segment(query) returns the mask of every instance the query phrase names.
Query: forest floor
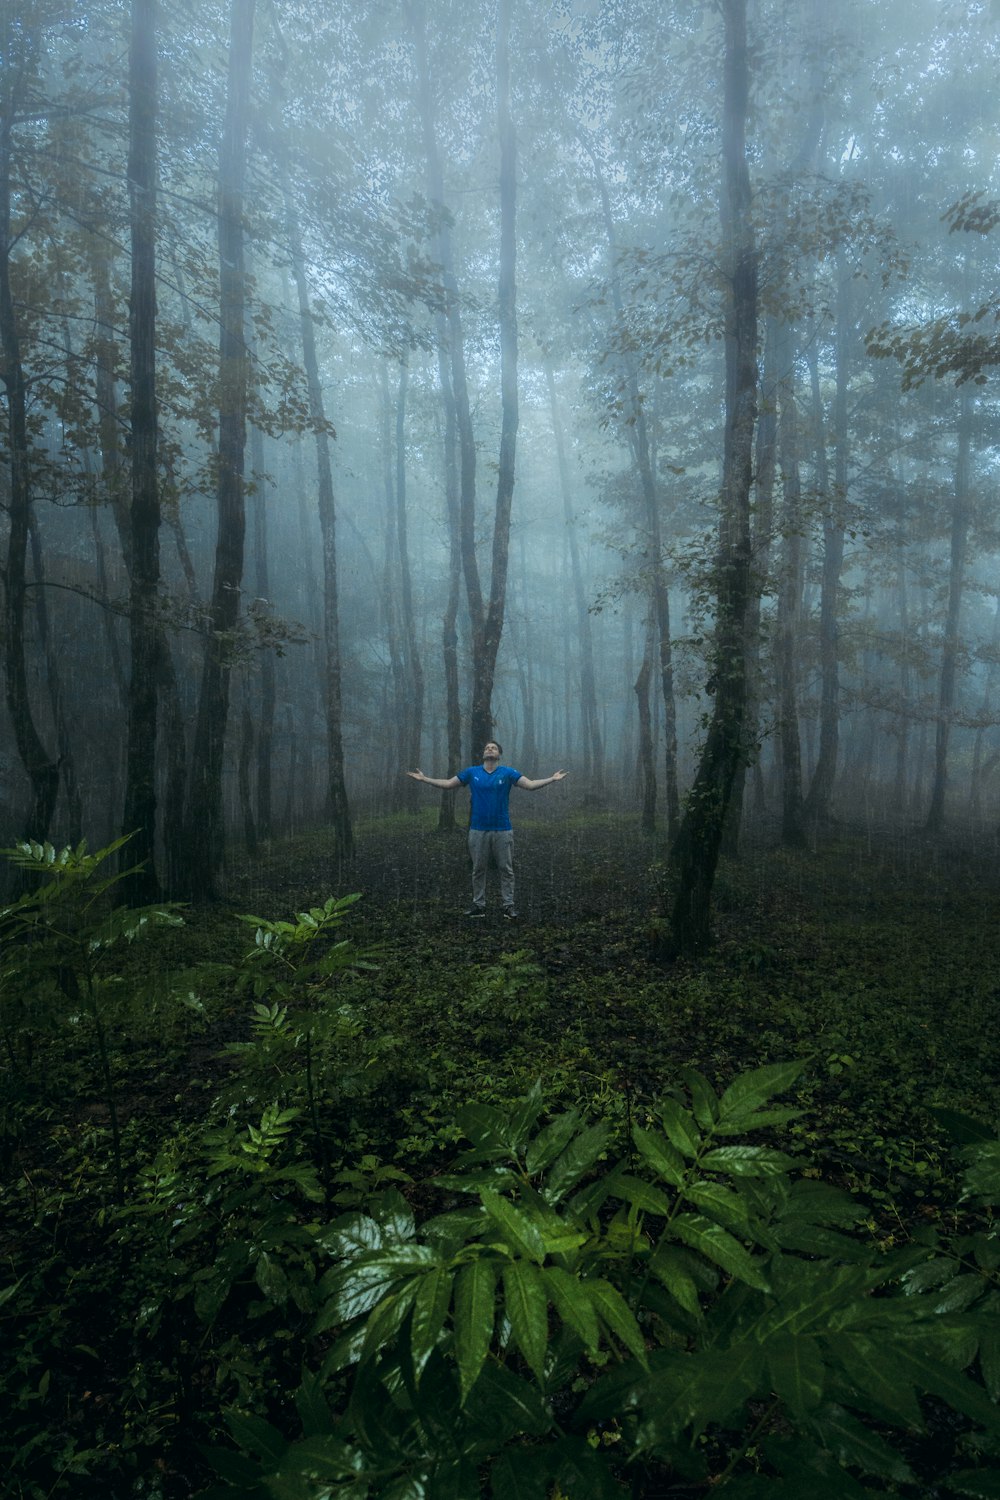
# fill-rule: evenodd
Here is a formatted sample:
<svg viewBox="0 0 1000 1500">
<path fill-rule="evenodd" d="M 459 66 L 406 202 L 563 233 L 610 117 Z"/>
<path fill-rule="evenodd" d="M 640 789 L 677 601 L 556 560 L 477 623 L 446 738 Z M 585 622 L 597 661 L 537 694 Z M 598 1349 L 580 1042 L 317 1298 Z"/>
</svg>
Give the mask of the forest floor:
<svg viewBox="0 0 1000 1500">
<path fill-rule="evenodd" d="M 614 1126 L 618 1151 L 685 1065 L 697 1068 L 717 1091 L 758 1065 L 803 1057 L 807 1063 L 790 1101 L 800 1112 L 773 1137 L 808 1172 L 861 1197 L 864 1233 L 880 1250 L 907 1244 L 919 1229 L 958 1223 L 958 1165 L 941 1111 L 957 1111 L 993 1126 L 1000 1117 L 1000 859 L 994 837 L 965 832 L 932 842 L 915 829 L 835 827 L 813 848 L 790 852 L 762 834 L 720 869 L 715 892 L 715 947 L 704 958 L 661 968 L 648 957 L 666 892 L 663 840 L 644 837 L 632 817 L 539 804 L 519 813 L 515 843 L 519 919 L 505 922 L 493 884 L 486 920 L 468 920 L 469 872 L 463 831 L 439 832 L 433 808 L 359 824 L 357 858 L 338 869 L 322 829 L 231 862 L 227 899 L 135 944 L 100 998 L 121 1134 L 124 1184 L 115 1192 L 108 1099 L 90 1025 L 50 986 L 28 996 L 3 995 L 0 1085 L 0 1252 L 9 1275 L 0 1302 L 10 1359 L 0 1359 L 0 1399 L 10 1415 L 0 1452 L 19 1497 L 73 1494 L 187 1496 L 205 1479 L 199 1445 L 222 1432 L 220 1412 L 298 1378 L 311 1313 L 292 1339 L 278 1291 L 232 1266 L 213 1295 L 212 1245 L 243 1243 L 241 1224 L 279 1201 L 264 1175 L 226 1197 L 267 1107 L 296 1109 L 299 1126 L 275 1125 L 271 1172 L 291 1147 L 289 1174 L 322 1170 L 328 1209 L 361 1206 L 370 1192 L 398 1183 L 417 1213 L 435 1211 L 435 1179 L 451 1166 L 462 1137 L 455 1115 L 470 1100 L 505 1106 L 541 1082 L 548 1112 L 571 1105 Z M 273 922 L 352 893 L 336 932 L 350 961 L 306 1002 L 316 1050 L 304 1060 L 301 1031 L 282 1020 L 282 993 L 265 982 L 252 994 L 254 927 L 239 912 Z"/>
<path fill-rule="evenodd" d="M 444 1117 L 465 1099 L 518 1094 L 540 1077 L 549 1091 L 599 1111 L 629 1110 L 670 1086 L 679 1064 L 694 1065 L 717 1087 L 745 1068 L 802 1055 L 809 1057 L 803 1139 L 822 1140 L 825 1154 L 894 1208 L 923 1199 L 943 1166 L 930 1107 L 958 1108 L 991 1123 L 1000 1120 L 1000 857 L 994 836 L 966 830 L 933 841 L 917 828 L 840 826 L 805 851 L 786 850 L 764 832 L 747 842 L 738 861 L 723 861 L 715 887 L 715 947 L 707 957 L 663 968 L 648 956 L 664 905 L 664 843 L 642 834 L 633 816 L 542 809 L 537 817 L 519 816 L 515 839 L 518 921 L 504 921 L 492 873 L 486 920 L 468 920 L 469 870 L 463 831 L 440 832 L 430 808 L 361 827 L 356 860 L 343 872 L 326 864 L 321 837 L 312 836 L 278 846 L 268 858 L 232 871 L 233 907 L 276 918 L 333 893 L 361 893 L 345 930 L 359 946 L 378 950 L 362 983 L 367 1026 L 391 1059 L 391 1078 L 377 1094 L 387 1129 L 378 1149 L 404 1155 L 417 1141 L 389 1137 L 421 1117 Z"/>
</svg>

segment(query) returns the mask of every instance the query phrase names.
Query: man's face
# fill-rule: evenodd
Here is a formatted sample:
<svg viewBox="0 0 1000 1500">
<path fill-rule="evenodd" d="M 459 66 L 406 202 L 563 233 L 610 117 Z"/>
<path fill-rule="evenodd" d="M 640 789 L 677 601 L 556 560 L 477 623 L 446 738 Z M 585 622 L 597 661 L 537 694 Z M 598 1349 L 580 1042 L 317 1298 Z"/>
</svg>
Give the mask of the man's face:
<svg viewBox="0 0 1000 1500">
<path fill-rule="evenodd" d="M 494 742 L 488 742 L 484 748 L 483 755 L 484 761 L 489 760 L 498 760 L 500 755 L 499 746 Z"/>
</svg>

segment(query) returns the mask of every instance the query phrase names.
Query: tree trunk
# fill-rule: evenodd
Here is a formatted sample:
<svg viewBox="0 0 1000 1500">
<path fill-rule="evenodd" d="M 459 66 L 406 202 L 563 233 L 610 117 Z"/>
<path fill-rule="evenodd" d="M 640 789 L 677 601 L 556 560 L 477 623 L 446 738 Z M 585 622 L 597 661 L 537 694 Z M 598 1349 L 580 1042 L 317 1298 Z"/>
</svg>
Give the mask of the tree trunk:
<svg viewBox="0 0 1000 1500">
<path fill-rule="evenodd" d="M 473 680 L 471 710 L 471 749 L 475 756 L 494 734 L 492 704 L 496 665 L 504 622 L 509 552 L 510 519 L 514 486 L 516 442 L 519 419 L 517 377 L 518 344 L 516 310 L 516 139 L 510 107 L 510 73 L 509 52 L 512 0 L 498 0 L 496 46 L 496 84 L 499 149 L 500 240 L 498 310 L 501 367 L 501 428 L 497 490 L 493 527 L 489 603 L 479 620 L 473 613 Z"/>
<path fill-rule="evenodd" d="M 474 516 L 475 476 L 475 448 L 469 415 L 459 301 L 457 295 L 427 55 L 424 0 L 406 0 L 405 7 L 414 40 L 419 101 L 426 165 L 427 197 L 438 213 L 437 259 L 441 269 L 446 307 L 436 320 L 439 384 L 444 414 L 443 467 L 449 549 L 449 592 L 442 624 L 442 647 L 446 700 L 446 728 L 449 768 L 454 772 L 461 764 L 461 712 L 457 624 L 464 560 L 463 516 L 469 508 Z M 455 793 L 447 790 L 441 796 L 438 827 L 444 831 L 455 826 Z M 461 455 L 461 485 L 456 459 L 459 446 Z"/>
<path fill-rule="evenodd" d="M 336 531 L 336 508 L 329 441 L 329 426 L 326 417 L 300 232 L 290 191 L 285 194 L 285 207 L 293 274 L 298 298 L 303 357 L 317 457 L 318 505 L 322 539 L 323 580 L 323 636 L 325 648 L 324 692 L 327 748 L 327 773 L 325 815 L 332 828 L 338 858 L 351 859 L 354 852 L 354 836 L 345 782 L 342 723 L 342 667 L 340 641 Z"/>
<path fill-rule="evenodd" d="M 651 623 L 647 626 L 646 641 L 642 662 L 634 686 L 637 702 L 639 734 L 638 762 L 641 784 L 641 807 L 640 826 L 644 833 L 651 834 L 655 831 L 656 779 L 650 696 L 650 681 L 652 670 L 653 628 Z"/>
<path fill-rule="evenodd" d="M 260 680 L 259 720 L 254 737 L 256 750 L 255 761 L 256 775 L 254 825 L 256 838 L 265 842 L 273 836 L 273 745 L 277 690 L 275 652 L 265 644 L 261 649 L 259 674 Z M 253 527 L 254 583 L 256 596 L 270 608 L 270 573 L 268 547 L 268 487 L 265 474 L 264 435 L 258 426 L 251 427 L 251 454 L 255 483 L 252 506 Z"/>
<path fill-rule="evenodd" d="M 413 602 L 412 575 L 409 551 L 406 494 L 405 433 L 406 404 L 408 387 L 408 363 L 405 355 L 401 358 L 396 407 L 396 468 L 395 501 L 396 543 L 400 580 L 400 606 L 404 663 L 406 678 L 406 708 L 403 728 L 405 752 L 408 766 L 420 765 L 424 703 L 424 675 L 417 634 Z M 420 788 L 408 778 L 405 784 L 409 806 L 416 806 Z"/>
<path fill-rule="evenodd" d="M 948 596 L 940 669 L 935 744 L 934 771 L 926 827 L 929 832 L 939 832 L 943 822 L 947 781 L 949 741 L 955 702 L 960 646 L 960 621 L 970 512 L 969 471 L 971 439 L 972 398 L 964 390 L 959 399 L 957 448 L 950 536 Z"/>
<path fill-rule="evenodd" d="M 751 210 L 750 180 L 746 149 L 749 76 L 746 29 L 746 0 L 722 0 L 725 37 L 724 65 L 722 218 L 724 271 L 726 279 L 725 336 L 725 430 L 716 585 L 716 620 L 710 688 L 714 693 L 713 713 L 684 818 L 672 852 L 678 882 L 669 933 L 655 945 L 658 957 L 697 952 L 709 944 L 711 895 L 732 784 L 745 752 L 745 720 L 747 700 L 747 625 L 752 586 L 750 497 L 757 396 L 757 312 L 758 264 Z"/>
<path fill-rule="evenodd" d="M 156 751 L 162 635 L 157 616 L 160 569 L 159 548 L 160 508 L 157 467 L 156 318 L 155 268 L 157 67 L 156 44 L 156 0 L 132 0 L 129 66 L 130 144 L 128 168 L 131 249 L 130 352 L 130 419 L 131 493 L 129 537 L 130 567 L 130 669 L 123 832 L 134 835 L 123 855 L 127 866 L 143 865 L 127 878 L 126 895 L 135 904 L 155 900 L 160 890 L 155 867 L 156 814 Z"/>
<path fill-rule="evenodd" d="M 664 566 L 658 490 L 651 454 L 645 407 L 640 392 L 636 360 L 630 352 L 623 356 L 630 440 L 643 500 L 643 520 L 650 564 L 651 600 L 658 635 L 660 678 L 665 717 L 664 760 L 668 839 L 673 839 L 678 829 L 680 811 L 677 765 L 676 707 L 673 681 L 672 646 L 668 587 Z M 598 160 L 586 140 L 581 137 L 592 162 L 600 195 L 609 251 L 612 304 L 619 323 L 623 322 L 624 307 L 618 266 L 616 238 L 609 194 Z"/>
<path fill-rule="evenodd" d="M 779 739 L 782 795 L 781 841 L 788 847 L 805 847 L 803 812 L 801 753 L 797 693 L 797 663 L 801 610 L 802 578 L 802 528 L 801 485 L 798 448 L 798 418 L 794 361 L 796 346 L 787 325 L 781 331 L 779 346 L 779 442 L 783 485 L 782 554 L 777 603 L 777 658 Z"/>
<path fill-rule="evenodd" d="M 805 805 L 805 814 L 810 823 L 829 820 L 839 751 L 839 593 L 844 554 L 845 518 L 847 497 L 849 340 L 851 336 L 849 275 L 842 255 L 838 259 L 836 334 L 836 383 L 834 399 L 834 480 L 832 489 L 821 474 L 823 502 L 823 558 L 820 606 L 820 653 L 821 693 L 819 750 Z M 817 417 L 821 419 L 821 405 L 814 395 Z M 825 456 L 820 425 L 819 444 Z"/>
<path fill-rule="evenodd" d="M 217 503 L 218 524 L 213 582 L 191 766 L 187 827 L 189 859 L 188 884 L 191 896 L 202 899 L 213 897 L 224 846 L 222 776 L 229 708 L 233 634 L 238 624 L 244 561 L 245 527 L 244 478 L 249 365 L 245 334 L 246 290 L 243 218 L 250 103 L 255 0 L 232 0 L 228 92 L 219 161 L 218 228 L 220 271 L 220 392 Z"/>
<path fill-rule="evenodd" d="M 9 469 L 9 532 L 5 570 L 4 651 L 6 700 L 19 756 L 31 787 L 31 804 L 21 828 L 25 837 L 41 841 L 47 839 L 58 795 L 59 767 L 44 745 L 33 715 L 25 652 L 26 562 L 32 504 L 25 377 L 21 357 L 19 333 L 10 280 L 11 228 L 11 165 L 15 103 L 12 90 L 16 69 L 0 69 L 0 324 L 0 376 L 5 392 L 8 423 L 7 438 Z"/>
<path fill-rule="evenodd" d="M 598 708 L 591 622 L 583 580 L 572 498 L 572 487 L 557 399 L 551 359 L 546 356 L 544 365 L 563 504 L 563 512 L 568 542 L 580 646 L 580 697 L 581 725 L 585 756 L 585 772 L 589 774 L 593 792 L 603 795 L 604 779 L 604 758 Z"/>
</svg>

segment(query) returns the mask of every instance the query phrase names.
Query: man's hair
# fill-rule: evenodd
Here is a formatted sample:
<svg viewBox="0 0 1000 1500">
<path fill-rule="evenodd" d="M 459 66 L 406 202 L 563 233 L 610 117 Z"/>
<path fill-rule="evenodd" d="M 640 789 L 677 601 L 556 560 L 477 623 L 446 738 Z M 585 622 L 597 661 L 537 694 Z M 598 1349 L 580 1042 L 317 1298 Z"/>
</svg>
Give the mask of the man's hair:
<svg viewBox="0 0 1000 1500">
<path fill-rule="evenodd" d="M 495 744 L 499 754 L 503 754 L 503 747 L 497 740 L 492 740 L 485 743 L 490 744 Z"/>
</svg>

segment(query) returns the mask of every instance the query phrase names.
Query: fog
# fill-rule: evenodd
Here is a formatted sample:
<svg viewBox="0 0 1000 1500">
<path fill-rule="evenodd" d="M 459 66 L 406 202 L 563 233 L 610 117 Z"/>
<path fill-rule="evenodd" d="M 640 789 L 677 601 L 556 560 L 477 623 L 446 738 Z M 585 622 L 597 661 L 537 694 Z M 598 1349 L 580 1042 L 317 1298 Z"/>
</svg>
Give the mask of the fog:
<svg viewBox="0 0 1000 1500">
<path fill-rule="evenodd" d="M 815 838 L 836 818 L 990 828 L 1000 817 L 1000 531 L 996 525 L 998 248 L 996 8 L 977 3 L 749 0 L 740 43 L 741 5 L 631 0 L 385 0 L 256 6 L 6 0 L 0 37 L 0 400 L 5 699 L 0 724 L 2 840 L 103 841 L 132 830 L 150 887 L 197 897 L 224 887 L 227 853 L 323 827 L 333 856 L 347 860 L 365 820 L 430 805 L 405 770 L 450 777 L 495 737 L 528 777 L 566 767 L 569 804 L 636 818 L 666 851 L 685 827 L 714 727 L 734 752 L 715 777 L 717 834 L 735 846 L 742 820 L 792 844 Z M 443 826 L 465 817 L 444 794 Z M 738 709 L 719 702 L 738 673 Z"/>
</svg>

